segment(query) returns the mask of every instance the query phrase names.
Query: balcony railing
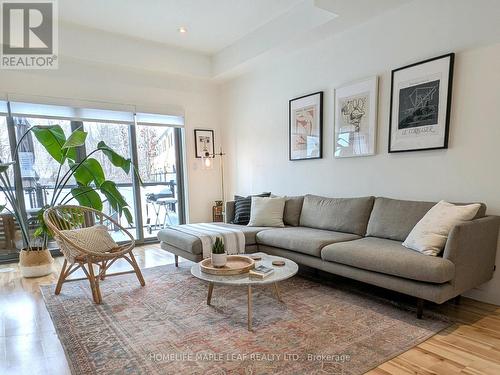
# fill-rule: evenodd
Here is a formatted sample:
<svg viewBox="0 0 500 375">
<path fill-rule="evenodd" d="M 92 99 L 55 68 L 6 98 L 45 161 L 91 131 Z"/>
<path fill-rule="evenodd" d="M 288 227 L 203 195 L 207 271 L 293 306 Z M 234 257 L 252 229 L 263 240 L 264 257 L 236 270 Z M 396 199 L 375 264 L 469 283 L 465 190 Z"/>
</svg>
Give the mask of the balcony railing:
<svg viewBox="0 0 500 375">
<path fill-rule="evenodd" d="M 177 192 L 175 177 L 172 173 L 155 173 L 151 179 L 156 182 L 144 182 L 140 189 L 143 218 L 143 229 L 145 238 L 155 238 L 157 231 L 165 226 L 178 223 Z M 39 225 L 36 215 L 40 208 L 51 202 L 54 185 L 35 185 L 37 186 L 24 188 L 27 215 L 30 222 L 30 229 L 35 230 Z M 16 253 L 21 244 L 17 233 L 19 228 L 11 214 L 3 213 L 0 217 L 0 262 L 3 255 Z M 135 216 L 134 224 L 137 221 L 137 211 L 134 206 L 134 189 L 132 183 L 118 183 L 117 188 L 131 206 L 131 210 Z M 129 223 L 124 217 L 118 219 L 118 214 L 112 210 L 104 196 L 103 199 L 103 212 L 118 221 L 137 238 L 137 226 Z M 77 185 L 67 185 L 61 196 L 68 194 Z M 56 242 L 51 242 L 49 248 L 57 249 Z M 114 228 L 110 227 L 110 232 L 114 232 Z M 117 236 L 116 241 L 121 241 Z"/>
</svg>

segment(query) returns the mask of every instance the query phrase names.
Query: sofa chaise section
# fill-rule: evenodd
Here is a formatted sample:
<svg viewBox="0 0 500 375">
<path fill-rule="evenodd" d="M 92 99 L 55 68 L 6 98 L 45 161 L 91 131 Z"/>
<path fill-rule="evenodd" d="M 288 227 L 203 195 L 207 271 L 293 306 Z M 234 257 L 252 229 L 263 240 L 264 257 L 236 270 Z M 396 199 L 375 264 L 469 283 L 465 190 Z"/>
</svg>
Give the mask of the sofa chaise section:
<svg viewBox="0 0 500 375">
<path fill-rule="evenodd" d="M 202 260 L 202 245 L 200 239 L 196 236 L 175 230 L 167 227 L 159 231 L 158 236 L 161 248 L 174 254 L 176 267 L 178 264 L 178 256 L 196 262 Z M 266 227 L 250 227 L 226 223 L 216 223 L 219 225 L 238 229 L 242 231 L 245 237 L 246 252 L 254 252 L 257 250 L 256 241 L 256 235 L 261 231 L 271 229 Z"/>
</svg>

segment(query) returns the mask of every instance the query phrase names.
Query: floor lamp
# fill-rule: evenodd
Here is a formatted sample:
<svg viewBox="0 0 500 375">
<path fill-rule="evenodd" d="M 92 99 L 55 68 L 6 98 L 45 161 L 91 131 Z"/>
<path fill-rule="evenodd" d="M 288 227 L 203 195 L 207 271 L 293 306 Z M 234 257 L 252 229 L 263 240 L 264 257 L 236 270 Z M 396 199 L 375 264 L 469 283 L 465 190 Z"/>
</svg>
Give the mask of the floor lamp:
<svg viewBox="0 0 500 375">
<path fill-rule="evenodd" d="M 224 175 L 224 166 L 223 157 L 225 154 L 221 146 L 218 153 L 211 154 L 207 151 L 203 153 L 202 158 L 202 169 L 213 169 L 213 161 L 216 157 L 220 157 L 220 168 L 221 182 L 222 204 L 222 216 L 225 221 L 225 202 L 226 204 L 225 198 Z"/>
</svg>

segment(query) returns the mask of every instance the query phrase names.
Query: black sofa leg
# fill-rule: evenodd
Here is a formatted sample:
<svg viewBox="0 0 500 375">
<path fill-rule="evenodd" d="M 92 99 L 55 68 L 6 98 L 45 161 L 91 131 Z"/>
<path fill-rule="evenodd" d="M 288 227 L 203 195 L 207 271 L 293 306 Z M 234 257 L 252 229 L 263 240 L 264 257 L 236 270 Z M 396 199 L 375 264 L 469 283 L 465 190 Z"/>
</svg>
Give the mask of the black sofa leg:
<svg viewBox="0 0 500 375">
<path fill-rule="evenodd" d="M 461 296 L 459 295 L 457 296 L 453 299 L 453 303 L 458 306 L 459 305 L 461 304 Z"/>
<path fill-rule="evenodd" d="M 417 319 L 422 319 L 423 313 L 424 304 L 424 300 L 420 298 L 417 298 Z"/>
<path fill-rule="evenodd" d="M 179 259 L 178 255 L 174 255 L 175 263 L 175 267 L 178 267 L 178 257 Z"/>
</svg>

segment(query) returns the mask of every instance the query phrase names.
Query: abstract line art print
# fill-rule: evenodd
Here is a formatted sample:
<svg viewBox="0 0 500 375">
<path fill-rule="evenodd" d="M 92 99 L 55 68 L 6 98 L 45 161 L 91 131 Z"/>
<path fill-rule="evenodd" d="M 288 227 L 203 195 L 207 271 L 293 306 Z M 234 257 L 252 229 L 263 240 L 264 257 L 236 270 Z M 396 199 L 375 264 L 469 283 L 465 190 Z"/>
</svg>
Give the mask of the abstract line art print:
<svg viewBox="0 0 500 375">
<path fill-rule="evenodd" d="M 451 99 L 452 92 L 454 53 L 434 58 L 393 70 L 391 84 L 391 100 L 389 142 L 389 152 L 419 151 L 424 150 L 448 148 Z"/>
<path fill-rule="evenodd" d="M 375 150 L 377 119 L 377 103 L 378 81 L 377 76 L 343 86 L 335 90 L 336 101 L 335 106 L 335 137 L 334 142 L 335 148 L 334 153 L 336 158 L 345 157 L 362 156 L 375 155 Z"/>
<path fill-rule="evenodd" d="M 293 99 L 289 101 L 289 160 L 317 159 L 322 157 L 322 102 L 323 92 L 316 93 Z"/>
</svg>

